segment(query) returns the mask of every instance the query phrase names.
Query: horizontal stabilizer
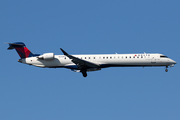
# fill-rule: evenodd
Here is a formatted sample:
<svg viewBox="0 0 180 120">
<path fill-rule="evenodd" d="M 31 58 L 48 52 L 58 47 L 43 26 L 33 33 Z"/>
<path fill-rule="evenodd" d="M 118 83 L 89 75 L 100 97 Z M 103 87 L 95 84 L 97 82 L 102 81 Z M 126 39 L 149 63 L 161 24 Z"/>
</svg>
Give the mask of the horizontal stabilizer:
<svg viewBox="0 0 180 120">
<path fill-rule="evenodd" d="M 15 48 L 12 46 L 10 46 L 6 49 L 11 50 Z"/>
<path fill-rule="evenodd" d="M 9 44 L 9 47 L 6 49 L 10 50 L 14 49 L 16 47 L 24 47 L 25 45 L 25 44 L 21 42 L 18 42 L 14 43 L 6 43 Z"/>
</svg>

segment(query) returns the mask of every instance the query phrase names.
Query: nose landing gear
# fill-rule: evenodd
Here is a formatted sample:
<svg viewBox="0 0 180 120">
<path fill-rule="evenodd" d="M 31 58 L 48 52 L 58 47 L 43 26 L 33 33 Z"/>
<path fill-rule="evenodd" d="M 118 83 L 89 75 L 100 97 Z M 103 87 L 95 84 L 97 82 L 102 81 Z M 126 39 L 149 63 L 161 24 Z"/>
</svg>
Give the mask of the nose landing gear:
<svg viewBox="0 0 180 120">
<path fill-rule="evenodd" d="M 168 68 L 167 70 L 168 66 L 166 66 L 165 72 L 168 72 Z"/>
</svg>

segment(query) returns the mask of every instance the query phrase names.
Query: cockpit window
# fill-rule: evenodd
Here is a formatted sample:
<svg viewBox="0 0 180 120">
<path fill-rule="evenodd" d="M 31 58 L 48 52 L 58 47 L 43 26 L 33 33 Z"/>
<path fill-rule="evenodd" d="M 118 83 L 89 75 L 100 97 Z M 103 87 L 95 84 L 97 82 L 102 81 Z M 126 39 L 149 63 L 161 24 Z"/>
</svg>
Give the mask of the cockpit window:
<svg viewBox="0 0 180 120">
<path fill-rule="evenodd" d="M 160 58 L 169 58 L 167 56 L 161 55 Z"/>
</svg>

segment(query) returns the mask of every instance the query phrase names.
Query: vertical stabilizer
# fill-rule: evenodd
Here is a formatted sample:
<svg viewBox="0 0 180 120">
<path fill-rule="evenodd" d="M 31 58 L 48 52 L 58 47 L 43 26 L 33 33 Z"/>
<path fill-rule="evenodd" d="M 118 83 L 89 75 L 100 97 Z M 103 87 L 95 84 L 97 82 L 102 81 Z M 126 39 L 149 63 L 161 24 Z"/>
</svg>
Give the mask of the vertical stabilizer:
<svg viewBox="0 0 180 120">
<path fill-rule="evenodd" d="M 15 49 L 21 58 L 21 59 L 24 58 L 36 56 L 38 55 L 33 54 L 25 45 L 23 42 L 16 42 L 14 43 L 9 43 L 8 42 L 9 46 L 8 50 Z"/>
</svg>

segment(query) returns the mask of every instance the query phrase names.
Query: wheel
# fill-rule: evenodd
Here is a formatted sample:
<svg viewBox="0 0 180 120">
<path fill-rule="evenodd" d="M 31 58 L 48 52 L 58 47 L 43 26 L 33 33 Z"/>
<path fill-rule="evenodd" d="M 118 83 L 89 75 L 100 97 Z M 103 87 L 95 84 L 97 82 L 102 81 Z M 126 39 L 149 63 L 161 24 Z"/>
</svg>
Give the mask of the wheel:
<svg viewBox="0 0 180 120">
<path fill-rule="evenodd" d="M 165 72 L 168 72 L 168 69 L 165 69 Z"/>
<path fill-rule="evenodd" d="M 83 76 L 83 77 L 87 77 L 87 73 L 86 72 L 82 72 Z"/>
</svg>

